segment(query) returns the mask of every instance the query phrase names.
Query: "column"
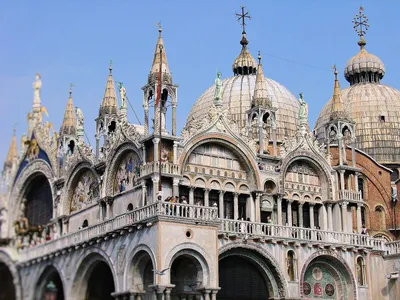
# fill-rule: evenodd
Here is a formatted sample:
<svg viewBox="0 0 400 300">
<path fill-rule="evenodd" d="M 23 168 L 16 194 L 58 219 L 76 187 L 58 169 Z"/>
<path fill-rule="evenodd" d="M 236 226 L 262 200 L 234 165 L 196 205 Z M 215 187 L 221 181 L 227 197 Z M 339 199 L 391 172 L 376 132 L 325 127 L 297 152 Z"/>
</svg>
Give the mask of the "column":
<svg viewBox="0 0 400 300">
<path fill-rule="evenodd" d="M 357 171 L 354 175 L 354 190 L 357 192 L 359 192 L 358 181 L 358 176 L 361 174 L 358 172 Z"/>
<path fill-rule="evenodd" d="M 209 203 L 209 194 L 210 190 L 208 189 L 204 189 L 204 206 L 206 206 L 206 207 L 210 206 Z"/>
<path fill-rule="evenodd" d="M 218 290 L 213 290 L 211 294 L 211 300 L 216 300 L 216 295 L 218 292 Z"/>
<path fill-rule="evenodd" d="M 272 131 L 273 147 L 273 155 L 276 156 L 278 155 L 277 150 L 277 145 L 276 130 L 277 132 L 276 126 L 275 119 L 274 122 L 272 126 Z"/>
<path fill-rule="evenodd" d="M 154 149 L 154 159 L 153 157 L 154 162 L 160 161 L 159 160 L 159 156 L 158 158 L 159 152 L 159 148 L 158 150 L 159 144 L 160 139 L 159 138 L 155 138 L 153 139 Z"/>
<path fill-rule="evenodd" d="M 177 104 L 174 100 L 172 103 L 172 135 L 175 136 L 176 134 L 176 110 Z"/>
<path fill-rule="evenodd" d="M 260 207 L 261 195 L 262 195 L 261 193 L 257 193 L 256 195 L 255 206 L 255 222 L 260 222 L 261 220 L 260 211 Z"/>
<path fill-rule="evenodd" d="M 154 176 L 152 179 L 153 185 L 153 198 L 151 202 L 153 202 L 153 203 L 157 201 L 157 196 L 159 188 L 159 180 L 158 176 Z"/>
<path fill-rule="evenodd" d="M 142 147 L 143 152 L 142 150 L 143 154 L 142 158 L 143 162 L 143 165 L 147 164 L 146 163 L 146 148 L 144 144 Z"/>
<path fill-rule="evenodd" d="M 343 150 L 342 145 L 343 141 L 342 140 L 342 136 L 339 132 L 338 137 L 338 145 L 339 161 L 339 165 L 342 166 L 343 164 L 343 153 L 342 148 Z"/>
<path fill-rule="evenodd" d="M 144 135 L 147 136 L 148 134 L 149 119 L 148 106 L 148 105 L 147 101 L 146 96 L 144 91 L 144 101 L 143 105 L 144 111 Z"/>
<path fill-rule="evenodd" d="M 277 225 L 282 225 L 282 196 L 279 195 L 277 199 Z"/>
<path fill-rule="evenodd" d="M 203 299 L 206 300 L 210 300 L 210 295 L 211 291 L 206 289 L 204 290 L 203 291 Z"/>
<path fill-rule="evenodd" d="M 101 201 L 98 201 L 99 211 L 99 220 L 97 221 L 102 222 L 103 218 L 103 214 L 102 203 Z"/>
<path fill-rule="evenodd" d="M 314 203 L 309 203 L 309 207 L 310 221 L 310 228 L 313 229 L 314 229 L 315 225 L 314 227 Z"/>
<path fill-rule="evenodd" d="M 225 219 L 224 212 L 224 191 L 219 191 L 219 218 L 223 219 L 224 217 Z"/>
<path fill-rule="evenodd" d="M 177 162 L 177 154 L 178 142 L 176 141 L 174 141 L 173 146 L 173 164 L 175 164 L 176 166 Z M 175 135 L 174 133 L 171 135 Z"/>
<path fill-rule="evenodd" d="M 347 208 L 348 202 L 344 201 L 341 204 L 341 208 L 342 208 L 341 212 L 342 218 L 342 231 L 344 232 L 348 232 L 347 219 Z"/>
<path fill-rule="evenodd" d="M 172 192 L 174 197 L 179 197 L 179 180 L 178 178 L 174 178 L 173 181 L 173 190 Z"/>
<path fill-rule="evenodd" d="M 327 216 L 328 222 L 327 227 L 328 225 L 328 230 L 332 231 L 333 229 L 333 219 L 332 208 L 332 204 L 330 203 L 328 204 L 327 205 Z"/>
<path fill-rule="evenodd" d="M 100 146 L 99 148 L 100 144 L 99 146 L 100 139 L 97 133 L 95 137 L 96 141 L 96 158 L 99 159 L 99 150 Z"/>
<path fill-rule="evenodd" d="M 299 227 L 303 227 L 303 208 L 304 202 L 299 202 L 298 208 L 299 220 Z"/>
<path fill-rule="evenodd" d="M 362 204 L 358 204 L 357 207 L 356 215 L 357 223 L 357 233 L 360 233 L 361 231 L 362 223 L 362 219 L 361 212 Z"/>
<path fill-rule="evenodd" d="M 142 206 L 145 206 L 146 205 L 146 201 L 147 189 L 145 181 L 143 181 L 142 184 Z"/>
<path fill-rule="evenodd" d="M 190 205 L 194 205 L 194 189 L 196 188 L 192 187 L 191 187 L 189 191 L 189 203 Z"/>
<path fill-rule="evenodd" d="M 234 193 L 234 220 L 238 220 L 239 216 L 239 207 L 238 198 L 239 194 L 238 193 Z"/>
<path fill-rule="evenodd" d="M 341 190 L 345 190 L 345 185 L 344 174 L 345 170 L 339 170 L 340 180 L 340 188 Z"/>
<path fill-rule="evenodd" d="M 354 135 L 351 139 L 352 155 L 352 164 L 355 169 L 356 167 L 356 160 L 355 147 L 356 146 L 355 143 L 356 140 Z"/>
<path fill-rule="evenodd" d="M 263 119 L 259 119 L 259 126 L 258 124 L 259 128 L 259 154 L 263 154 L 264 145 L 263 144 L 263 139 L 262 124 L 261 120 Z"/>
<path fill-rule="evenodd" d="M 171 300 L 171 295 L 172 287 L 167 287 L 165 291 L 165 300 Z"/>
<path fill-rule="evenodd" d="M 288 222 L 288 226 L 292 226 L 292 204 L 293 200 L 292 199 L 288 199 L 287 204 L 287 214 Z"/>
</svg>

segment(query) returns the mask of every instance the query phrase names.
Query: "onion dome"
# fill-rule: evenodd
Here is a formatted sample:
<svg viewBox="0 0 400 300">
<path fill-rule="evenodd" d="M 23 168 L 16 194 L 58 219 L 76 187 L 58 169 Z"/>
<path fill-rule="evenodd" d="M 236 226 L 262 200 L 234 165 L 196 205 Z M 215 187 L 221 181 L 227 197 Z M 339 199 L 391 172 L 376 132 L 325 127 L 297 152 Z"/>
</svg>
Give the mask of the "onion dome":
<svg viewBox="0 0 400 300">
<path fill-rule="evenodd" d="M 248 41 L 246 37 L 246 33 L 247 32 L 243 31 L 242 36 L 240 43 L 242 45 L 242 49 L 239 55 L 235 60 L 232 66 L 233 71 L 235 76 L 236 75 L 255 75 L 257 70 L 257 64 L 255 60 L 252 56 L 248 51 L 247 46 L 249 42 Z"/>
<path fill-rule="evenodd" d="M 159 34 L 157 42 L 155 49 L 153 61 L 152 65 L 148 79 L 148 82 L 156 82 L 158 79 L 160 64 L 161 57 L 160 52 L 160 46 L 162 50 L 162 63 L 161 70 L 163 74 L 162 73 L 162 78 L 163 82 L 170 83 L 172 83 L 172 76 L 169 70 L 169 68 L 167 60 L 165 48 L 162 35 L 162 28 L 160 24 L 158 30 Z"/>
<path fill-rule="evenodd" d="M 72 86 L 69 91 L 69 97 L 64 115 L 64 117 L 60 130 L 60 134 L 63 135 L 76 135 L 76 128 L 77 120 L 75 115 L 74 106 L 72 98 Z"/>
<path fill-rule="evenodd" d="M 109 70 L 109 74 L 102 103 L 100 107 L 99 113 L 99 117 L 104 115 L 111 114 L 116 114 L 118 111 L 118 105 L 116 92 L 113 78 L 112 73 L 112 66 L 110 63 Z"/>
</svg>

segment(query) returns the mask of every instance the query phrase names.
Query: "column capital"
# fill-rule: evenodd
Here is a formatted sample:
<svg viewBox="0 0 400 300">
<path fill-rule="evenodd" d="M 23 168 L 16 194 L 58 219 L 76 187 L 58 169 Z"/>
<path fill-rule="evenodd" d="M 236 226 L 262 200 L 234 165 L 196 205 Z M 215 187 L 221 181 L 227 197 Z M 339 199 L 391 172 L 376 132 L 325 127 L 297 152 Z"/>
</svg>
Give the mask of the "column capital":
<svg viewBox="0 0 400 300">
<path fill-rule="evenodd" d="M 332 203 L 328 203 L 326 204 L 328 208 L 332 208 L 333 204 Z"/>
<path fill-rule="evenodd" d="M 348 201 L 344 201 L 339 204 L 343 207 L 348 207 L 346 206 L 350 203 Z"/>
<path fill-rule="evenodd" d="M 205 188 L 203 189 L 205 193 L 209 193 L 210 191 L 210 189 L 209 188 Z"/>
<path fill-rule="evenodd" d="M 364 207 L 364 203 L 362 203 L 358 202 L 357 204 L 357 208 L 361 208 Z"/>
<path fill-rule="evenodd" d="M 179 185 L 180 179 L 178 178 L 173 178 L 173 185 Z"/>
<path fill-rule="evenodd" d="M 256 194 L 257 199 L 258 198 L 260 198 L 263 194 L 264 193 L 258 192 Z"/>
<path fill-rule="evenodd" d="M 233 192 L 233 194 L 235 197 L 239 196 L 239 193 L 237 192 Z"/>
<path fill-rule="evenodd" d="M 220 189 L 219 194 L 224 194 L 226 192 L 222 190 L 221 191 Z"/>
<path fill-rule="evenodd" d="M 337 170 L 339 173 L 344 174 L 345 172 L 345 170 L 340 169 L 342 170 Z"/>
<path fill-rule="evenodd" d="M 302 207 L 305 203 L 304 201 L 300 201 L 299 200 L 298 205 Z"/>
<path fill-rule="evenodd" d="M 309 201 L 309 206 L 312 207 L 314 207 L 316 203 L 310 202 Z"/>
<path fill-rule="evenodd" d="M 160 138 L 153 138 L 152 140 L 154 144 L 158 144 L 160 140 Z"/>
<path fill-rule="evenodd" d="M 173 147 L 177 147 L 179 143 L 178 141 L 174 141 L 173 143 Z"/>
<path fill-rule="evenodd" d="M 190 192 L 194 192 L 194 191 L 196 187 L 191 186 L 190 188 Z"/>
<path fill-rule="evenodd" d="M 287 199 L 288 204 L 292 204 L 294 201 L 293 199 Z"/>
</svg>

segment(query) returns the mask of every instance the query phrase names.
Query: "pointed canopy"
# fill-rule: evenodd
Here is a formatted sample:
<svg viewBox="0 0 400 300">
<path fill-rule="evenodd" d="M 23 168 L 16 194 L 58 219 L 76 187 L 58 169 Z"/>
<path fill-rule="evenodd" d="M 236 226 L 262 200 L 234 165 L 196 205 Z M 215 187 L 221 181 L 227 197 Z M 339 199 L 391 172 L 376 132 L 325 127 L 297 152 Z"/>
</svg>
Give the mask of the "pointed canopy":
<svg viewBox="0 0 400 300">
<path fill-rule="evenodd" d="M 62 125 L 61 124 L 60 133 L 62 135 L 76 135 L 76 127 L 77 121 L 74 109 L 74 106 L 72 98 L 72 89 L 69 90 L 69 95 Z"/>
<path fill-rule="evenodd" d="M 106 85 L 106 86 L 102 103 L 100 108 L 99 115 L 100 116 L 102 116 L 108 114 L 116 114 L 118 110 L 118 105 L 116 92 L 113 78 L 112 73 L 112 67 L 110 64 L 109 71 L 110 71 Z"/>
<path fill-rule="evenodd" d="M 257 67 L 256 66 L 256 62 L 252 55 L 248 52 L 247 46 L 249 42 L 248 41 L 246 36 L 246 32 L 242 32 L 242 38 L 240 42 L 240 44 L 243 46 L 239 55 L 235 60 L 232 66 L 233 71 L 235 76 L 236 75 L 254 75 L 256 72 Z"/>
<path fill-rule="evenodd" d="M 5 163 L 5 167 L 11 167 L 14 161 L 16 161 L 18 157 L 17 141 L 16 134 L 16 130 L 14 129 L 12 138 L 11 142 L 7 156 Z"/>
<path fill-rule="evenodd" d="M 149 81 L 155 81 L 157 80 L 160 68 L 160 63 L 161 59 L 160 52 L 160 46 L 162 50 L 162 63 L 161 67 L 162 73 L 162 77 L 163 81 L 165 81 L 169 83 L 172 83 L 172 79 L 167 60 L 165 48 L 162 35 L 162 29 L 160 25 L 158 30 L 159 34 L 157 42 L 155 49 L 153 61 L 152 66 L 150 72 Z"/>
<path fill-rule="evenodd" d="M 261 56 L 259 52 L 258 57 L 259 62 L 258 65 L 256 79 L 254 91 L 253 101 L 253 105 L 257 107 L 271 107 L 271 101 L 268 96 L 267 89 L 267 83 L 263 73 L 263 70 L 261 60 Z"/>
<path fill-rule="evenodd" d="M 339 81 L 337 76 L 338 74 L 336 67 L 336 66 L 333 67 L 334 71 L 334 75 L 335 77 L 334 84 L 334 88 L 332 100 L 332 106 L 330 119 L 332 120 L 339 119 L 347 119 L 347 116 L 343 100 L 341 96 L 341 93 Z"/>
</svg>

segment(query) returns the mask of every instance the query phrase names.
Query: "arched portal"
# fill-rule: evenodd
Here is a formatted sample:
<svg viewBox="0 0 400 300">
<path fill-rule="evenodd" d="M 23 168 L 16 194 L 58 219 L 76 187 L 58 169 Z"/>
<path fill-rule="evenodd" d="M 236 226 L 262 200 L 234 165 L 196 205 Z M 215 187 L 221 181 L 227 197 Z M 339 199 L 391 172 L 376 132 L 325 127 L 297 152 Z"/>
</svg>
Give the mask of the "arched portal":
<svg viewBox="0 0 400 300">
<path fill-rule="evenodd" d="M 62 281 L 60 276 L 56 268 L 52 266 L 48 266 L 44 271 L 39 278 L 36 285 L 35 292 L 35 299 L 46 299 L 45 295 L 51 290 L 57 294 L 56 300 L 64 300 L 64 291 Z"/>
<path fill-rule="evenodd" d="M 145 294 L 145 299 L 149 298 L 150 300 L 152 294 L 154 296 L 154 290 L 149 287 L 154 284 L 154 271 L 153 262 L 151 257 L 147 251 L 143 250 L 139 250 L 134 256 L 131 263 L 127 286 L 132 290 L 140 292 Z"/>
<path fill-rule="evenodd" d="M 108 265 L 103 261 L 98 261 L 93 268 L 87 282 L 86 300 L 112 300 L 114 299 L 111 295 L 115 290 L 114 282 L 112 273 Z"/>
<path fill-rule="evenodd" d="M 245 249 L 239 246 L 233 246 L 220 250 L 219 263 L 219 287 L 221 288 L 217 295 L 217 300 L 257 300 L 274 298 L 284 298 L 287 294 L 287 289 L 284 277 L 278 266 L 276 261 L 266 253 L 257 248 L 251 249 Z"/>
<path fill-rule="evenodd" d="M 221 289 L 217 295 L 217 299 L 224 300 L 238 300 L 242 299 L 251 300 L 261 300 L 268 299 L 270 295 L 269 294 L 266 281 L 261 272 L 250 260 L 239 256 L 230 256 L 223 259 L 219 262 L 219 285 Z"/>
<path fill-rule="evenodd" d="M 42 173 L 38 173 L 29 181 L 28 186 L 23 199 L 24 204 L 21 205 L 21 209 L 25 209 L 24 213 L 28 220 L 30 227 L 35 227 L 41 225 L 46 225 L 51 219 L 53 215 L 53 208 L 52 193 L 50 185 L 48 179 Z"/>
<path fill-rule="evenodd" d="M 175 286 L 172 290 L 171 295 L 171 299 L 174 300 L 182 299 L 188 297 L 194 297 L 202 295 L 198 290 L 203 284 L 202 280 L 203 278 L 203 271 L 200 263 L 197 259 L 192 256 L 188 254 L 183 254 L 174 259 L 171 266 L 171 284 L 174 284 Z"/>
<path fill-rule="evenodd" d="M 11 271 L 9 269 L 6 264 L 2 263 L 0 263 L 0 279 L 1 277 L 0 284 L 0 299 L 16 299 L 16 289 L 14 285 L 13 278 Z"/>
<path fill-rule="evenodd" d="M 306 262 L 302 272 L 301 282 L 301 296 L 310 299 L 336 299 L 345 300 L 356 299 L 354 280 L 352 277 L 351 272 L 346 263 L 332 256 L 326 255 L 322 255 L 309 258 L 309 263 Z"/>
</svg>

